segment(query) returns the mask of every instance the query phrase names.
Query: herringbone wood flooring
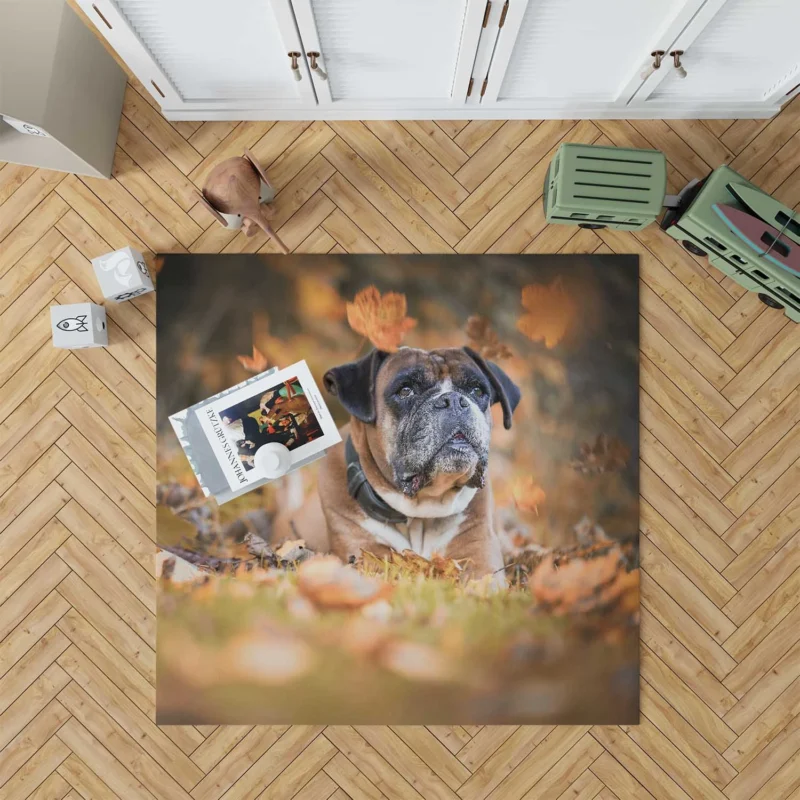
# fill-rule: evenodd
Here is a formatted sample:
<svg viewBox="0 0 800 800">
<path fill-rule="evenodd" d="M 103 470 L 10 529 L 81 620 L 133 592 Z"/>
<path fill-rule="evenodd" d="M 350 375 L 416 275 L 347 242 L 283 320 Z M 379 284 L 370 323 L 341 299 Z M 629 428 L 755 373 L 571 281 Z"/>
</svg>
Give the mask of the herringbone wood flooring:
<svg viewBox="0 0 800 800">
<path fill-rule="evenodd" d="M 638 234 L 545 226 L 540 193 L 546 165 L 561 140 L 662 148 L 668 154 L 671 191 L 725 161 L 791 206 L 800 205 L 800 100 L 771 121 L 262 122 L 167 123 L 135 82 L 128 87 L 112 181 L 90 180 L 13 165 L 0 167 L 0 745 L 0 794 L 4 798 L 157 798 L 207 800 L 243 798 L 461 800 L 536 798 L 764 798 L 800 798 L 800 328 L 651 227 Z M 108 307 L 110 348 L 67 352 L 51 348 L 48 305 L 99 297 L 88 258 L 129 243 L 147 252 L 275 251 L 270 241 L 225 232 L 196 202 L 194 191 L 215 162 L 250 146 L 278 187 L 276 229 L 297 252 L 633 252 L 641 255 L 642 719 L 638 728 L 410 727 L 155 727 L 154 718 L 155 589 L 151 566 L 154 543 L 154 295 Z"/>
</svg>

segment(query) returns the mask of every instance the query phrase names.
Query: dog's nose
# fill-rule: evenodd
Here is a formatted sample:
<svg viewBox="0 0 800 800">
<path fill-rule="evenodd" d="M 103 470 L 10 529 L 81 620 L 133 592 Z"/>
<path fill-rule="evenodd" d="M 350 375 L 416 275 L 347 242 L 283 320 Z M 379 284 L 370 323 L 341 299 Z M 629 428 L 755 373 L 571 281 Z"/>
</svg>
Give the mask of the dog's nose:
<svg viewBox="0 0 800 800">
<path fill-rule="evenodd" d="M 433 407 L 440 410 L 459 407 L 462 408 L 467 408 L 469 402 L 466 397 L 456 392 L 453 391 L 440 394 L 433 402 Z"/>
</svg>

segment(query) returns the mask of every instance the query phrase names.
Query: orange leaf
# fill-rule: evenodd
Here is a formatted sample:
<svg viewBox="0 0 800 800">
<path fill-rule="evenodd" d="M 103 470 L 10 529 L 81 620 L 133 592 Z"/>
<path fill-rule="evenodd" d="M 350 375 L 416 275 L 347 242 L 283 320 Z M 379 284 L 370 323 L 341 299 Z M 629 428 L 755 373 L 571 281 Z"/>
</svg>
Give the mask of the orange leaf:
<svg viewBox="0 0 800 800">
<path fill-rule="evenodd" d="M 538 514 L 538 508 L 546 499 L 546 495 L 544 491 L 534 480 L 531 476 L 525 476 L 515 481 L 512 491 L 516 505 L 521 511 Z"/>
<path fill-rule="evenodd" d="M 319 608 L 348 610 L 360 608 L 368 604 L 387 597 L 392 593 L 394 587 L 377 579 L 362 575 L 351 567 L 344 565 L 336 556 L 327 556 L 310 559 L 298 567 L 297 574 L 299 591 Z"/>
<path fill-rule="evenodd" d="M 487 317 L 476 315 L 468 318 L 465 327 L 465 331 L 472 347 L 483 357 L 492 360 L 501 360 L 510 358 L 513 354 L 507 346 L 501 342 L 497 333 L 491 326 Z"/>
<path fill-rule="evenodd" d="M 566 335 L 575 318 L 577 309 L 574 301 L 557 277 L 550 285 L 531 284 L 522 288 L 522 304 L 527 313 L 518 320 L 517 327 L 522 333 L 533 341 L 543 341 L 548 350 L 555 347 Z"/>
<path fill-rule="evenodd" d="M 446 682 L 452 678 L 452 666 L 442 653 L 429 645 L 415 642 L 399 640 L 390 644 L 381 655 L 380 661 L 384 667 L 409 680 L 427 682 Z"/>
<path fill-rule="evenodd" d="M 294 540 L 286 540 L 281 546 L 275 550 L 276 555 L 283 561 L 290 562 L 296 562 L 308 557 L 311 551 L 305 547 L 305 540 L 300 539 Z"/>
<path fill-rule="evenodd" d="M 297 301 L 298 309 L 302 316 L 315 320 L 325 320 L 337 322 L 343 319 L 345 315 L 345 305 L 343 300 L 332 285 L 317 277 L 306 277 L 300 276 L 296 282 Z"/>
<path fill-rule="evenodd" d="M 579 458 L 572 461 L 572 466 L 581 472 L 588 474 L 597 474 L 623 470 L 631 455 L 630 449 L 618 438 L 602 433 L 592 442 L 586 442 L 581 445 Z"/>
<path fill-rule="evenodd" d="M 405 294 L 389 292 L 382 296 L 376 286 L 370 286 L 357 293 L 352 303 L 348 302 L 346 308 L 348 323 L 353 330 L 369 339 L 376 348 L 389 352 L 395 352 L 400 346 L 406 333 L 417 325 L 416 320 L 406 316 L 407 306 Z"/>
<path fill-rule="evenodd" d="M 363 657 L 376 655 L 389 639 L 390 630 L 382 620 L 375 620 L 364 616 L 354 615 L 341 628 L 337 637 L 340 644 L 348 651 L 357 656 Z M 378 605 L 385 601 L 381 601 L 373 605 Z"/>
<path fill-rule="evenodd" d="M 558 613 L 586 613 L 615 607 L 626 613 L 634 611 L 638 605 L 639 583 L 639 569 L 628 570 L 623 552 L 616 543 L 591 547 L 570 556 L 548 555 L 536 568 L 530 580 L 531 591 L 538 602 Z"/>
<path fill-rule="evenodd" d="M 217 656 L 221 674 L 225 674 L 228 679 L 271 686 L 285 684 L 298 678 L 308 672 L 314 662 L 311 648 L 301 640 L 291 636 L 267 630 L 261 631 L 257 630 L 240 635 L 229 642 Z"/>
<path fill-rule="evenodd" d="M 267 367 L 268 363 L 266 357 L 253 345 L 253 353 L 252 357 L 244 355 L 237 355 L 237 359 L 246 370 L 250 372 L 257 373 L 263 372 Z"/>
</svg>

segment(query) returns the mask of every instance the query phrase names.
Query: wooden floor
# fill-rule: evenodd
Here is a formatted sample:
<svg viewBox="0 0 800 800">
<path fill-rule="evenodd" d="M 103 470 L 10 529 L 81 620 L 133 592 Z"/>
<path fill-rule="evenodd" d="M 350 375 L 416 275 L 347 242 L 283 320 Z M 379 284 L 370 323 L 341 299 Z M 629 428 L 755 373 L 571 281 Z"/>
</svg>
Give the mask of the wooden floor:
<svg viewBox="0 0 800 800">
<path fill-rule="evenodd" d="M 540 193 L 546 167 L 559 141 L 658 147 L 669 156 L 671 191 L 725 161 L 790 206 L 800 205 L 800 100 L 773 121 L 234 123 L 166 123 L 147 94 L 134 84 L 128 86 L 112 181 L 85 179 L 13 165 L 0 167 L 0 760 L 0 795 L 6 800 L 28 798 L 226 798 L 465 800 L 535 798 L 800 799 L 800 328 L 685 251 L 652 226 L 639 234 L 545 226 Z M 247 146 L 261 160 L 279 189 L 275 227 L 297 252 L 621 252 L 641 255 L 642 718 L 639 727 L 268 728 L 214 727 L 157 728 L 154 724 L 155 585 L 151 573 L 154 531 L 154 295 L 108 308 L 110 348 L 69 352 L 51 348 L 48 305 L 99 298 L 88 258 L 128 244 L 152 252 L 275 251 L 260 235 L 251 240 L 223 231 L 197 203 L 194 191 L 213 164 Z"/>
</svg>

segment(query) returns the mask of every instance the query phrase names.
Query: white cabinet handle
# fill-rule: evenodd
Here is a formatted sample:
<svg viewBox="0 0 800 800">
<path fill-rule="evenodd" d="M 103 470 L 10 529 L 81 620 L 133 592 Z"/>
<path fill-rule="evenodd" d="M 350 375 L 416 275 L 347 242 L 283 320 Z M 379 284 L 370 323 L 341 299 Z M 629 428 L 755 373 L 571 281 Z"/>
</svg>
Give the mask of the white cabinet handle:
<svg viewBox="0 0 800 800">
<path fill-rule="evenodd" d="M 657 50 L 651 53 L 653 60 L 652 64 L 648 62 L 648 64 L 644 70 L 640 74 L 641 79 L 645 80 L 651 76 L 654 72 L 660 68 L 665 51 Z"/>
<path fill-rule="evenodd" d="M 323 81 L 327 81 L 328 77 L 326 72 L 317 64 L 317 59 L 321 57 L 320 53 L 315 51 L 311 51 L 306 54 L 310 61 L 310 70 L 314 73 Z"/>
<path fill-rule="evenodd" d="M 302 75 L 299 66 L 298 60 L 302 55 L 300 52 L 292 51 L 287 54 L 291 60 L 291 64 L 290 66 L 292 71 L 293 77 L 295 81 L 302 81 Z"/>
<path fill-rule="evenodd" d="M 673 57 L 674 64 L 677 74 L 680 79 L 685 79 L 687 76 L 687 71 L 683 66 L 681 62 L 681 57 L 684 53 L 684 50 L 675 50 L 671 51 L 669 55 Z"/>
</svg>

